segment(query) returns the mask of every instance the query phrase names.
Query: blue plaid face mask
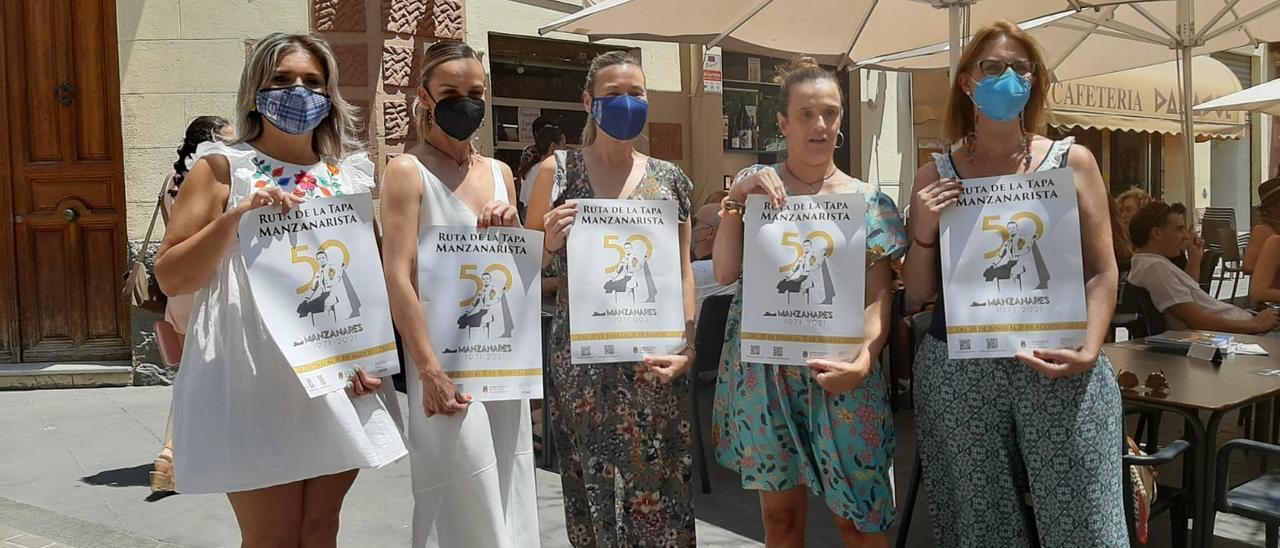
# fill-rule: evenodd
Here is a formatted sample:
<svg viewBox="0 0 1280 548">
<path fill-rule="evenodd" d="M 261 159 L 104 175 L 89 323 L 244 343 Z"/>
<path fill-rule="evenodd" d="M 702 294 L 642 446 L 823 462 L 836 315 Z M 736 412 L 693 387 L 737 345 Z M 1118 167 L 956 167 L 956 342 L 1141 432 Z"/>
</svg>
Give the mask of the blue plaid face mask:
<svg viewBox="0 0 1280 548">
<path fill-rule="evenodd" d="M 331 106 L 329 97 L 300 85 L 281 88 L 265 89 L 257 92 L 255 109 L 259 112 L 275 127 L 290 134 L 300 135 L 312 131 L 328 116 Z"/>
</svg>

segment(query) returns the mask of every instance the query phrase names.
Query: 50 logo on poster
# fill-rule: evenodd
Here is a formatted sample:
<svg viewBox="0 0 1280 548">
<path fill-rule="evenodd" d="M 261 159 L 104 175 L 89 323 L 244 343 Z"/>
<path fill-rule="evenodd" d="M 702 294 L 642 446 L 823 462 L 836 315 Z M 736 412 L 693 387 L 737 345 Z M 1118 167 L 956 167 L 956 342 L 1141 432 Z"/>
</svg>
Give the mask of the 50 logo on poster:
<svg viewBox="0 0 1280 548">
<path fill-rule="evenodd" d="M 336 249 L 342 252 L 342 260 L 339 266 L 344 267 L 350 263 L 350 253 L 347 247 L 341 241 L 330 239 L 320 244 L 314 256 L 305 255 L 311 248 L 307 245 L 294 246 L 290 250 L 291 265 L 302 263 L 308 265 L 312 270 L 307 282 L 296 288 L 296 293 L 300 295 L 307 293 L 314 287 L 317 276 L 321 275 L 322 271 L 334 269 L 328 258 L 327 249 Z M 324 265 L 317 259 L 322 256 L 326 258 Z M 324 274 L 331 275 L 330 271 Z"/>
<path fill-rule="evenodd" d="M 1000 243 L 982 256 L 986 259 L 996 258 L 1008 243 L 1011 237 L 1011 232 L 1016 232 L 1019 220 L 1031 220 L 1035 225 L 1035 239 L 1040 240 L 1043 236 L 1045 229 L 1045 222 L 1033 212 L 1021 211 L 1010 216 L 1008 221 L 1002 223 L 1000 215 L 982 216 L 982 232 L 997 232 L 1001 238 Z"/>
<path fill-rule="evenodd" d="M 606 249 L 612 249 L 618 254 L 618 260 L 605 268 L 605 273 L 614 273 L 624 266 L 624 262 L 630 259 L 644 260 L 652 256 L 654 249 L 652 241 L 646 236 L 639 234 L 632 235 L 624 240 L 617 234 L 608 234 L 603 237 L 602 246 Z M 645 249 L 644 254 L 637 254 L 634 248 L 636 242 L 644 243 Z"/>
<path fill-rule="evenodd" d="M 812 241 L 816 238 L 820 238 L 827 243 L 823 251 L 823 257 L 830 257 L 834 250 L 834 241 L 831 235 L 824 231 L 812 231 L 802 240 L 798 240 L 800 233 L 792 231 L 782 233 L 781 246 L 793 248 L 795 256 L 791 262 L 779 267 L 779 272 L 788 272 L 794 269 L 812 249 Z"/>
<path fill-rule="evenodd" d="M 492 291 L 497 290 L 492 285 L 492 272 L 501 272 L 505 278 L 505 284 L 501 292 L 505 293 L 511 289 L 512 281 L 512 275 L 510 269 L 504 264 L 497 263 L 486 266 L 481 272 L 478 264 L 466 264 L 460 265 L 458 279 L 472 282 L 475 286 L 475 292 L 472 297 L 460 301 L 459 306 L 465 308 L 472 306 L 478 300 L 482 300 L 486 296 L 482 295 L 487 287 Z M 497 294 L 487 296 L 491 298 L 496 298 Z"/>
</svg>

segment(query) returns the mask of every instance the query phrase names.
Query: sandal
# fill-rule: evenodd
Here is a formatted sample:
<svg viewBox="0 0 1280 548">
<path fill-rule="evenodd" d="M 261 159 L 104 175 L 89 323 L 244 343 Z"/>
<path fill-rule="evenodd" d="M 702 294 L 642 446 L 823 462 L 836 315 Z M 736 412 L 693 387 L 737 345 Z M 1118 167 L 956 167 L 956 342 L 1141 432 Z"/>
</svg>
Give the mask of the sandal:
<svg viewBox="0 0 1280 548">
<path fill-rule="evenodd" d="M 153 464 L 153 471 L 150 472 L 150 487 L 153 492 L 175 492 L 175 483 L 173 477 L 173 468 L 172 457 L 162 454 L 156 458 Z"/>
</svg>

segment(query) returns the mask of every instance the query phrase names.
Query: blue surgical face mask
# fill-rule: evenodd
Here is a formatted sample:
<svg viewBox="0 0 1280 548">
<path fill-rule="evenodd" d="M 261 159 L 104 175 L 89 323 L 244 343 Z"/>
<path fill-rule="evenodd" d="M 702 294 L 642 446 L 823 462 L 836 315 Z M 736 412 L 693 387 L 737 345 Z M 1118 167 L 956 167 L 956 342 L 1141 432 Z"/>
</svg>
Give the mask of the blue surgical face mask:
<svg viewBox="0 0 1280 548">
<path fill-rule="evenodd" d="M 608 97 L 596 97 L 592 99 L 592 105 L 591 114 L 599 128 L 613 138 L 624 141 L 633 140 L 641 134 L 647 121 L 648 102 L 630 95 L 620 95 Z"/>
<path fill-rule="evenodd" d="M 998 76 L 986 76 L 980 80 L 972 95 L 973 102 L 984 115 L 998 122 L 1009 122 L 1019 117 L 1029 99 L 1031 88 L 1030 78 L 1019 76 L 1012 68 L 1008 68 Z"/>
<path fill-rule="evenodd" d="M 300 135 L 312 131 L 328 116 L 331 106 L 330 97 L 300 85 L 289 87 L 260 90 L 256 96 L 255 110 L 259 112 L 275 127 L 290 134 Z"/>
</svg>

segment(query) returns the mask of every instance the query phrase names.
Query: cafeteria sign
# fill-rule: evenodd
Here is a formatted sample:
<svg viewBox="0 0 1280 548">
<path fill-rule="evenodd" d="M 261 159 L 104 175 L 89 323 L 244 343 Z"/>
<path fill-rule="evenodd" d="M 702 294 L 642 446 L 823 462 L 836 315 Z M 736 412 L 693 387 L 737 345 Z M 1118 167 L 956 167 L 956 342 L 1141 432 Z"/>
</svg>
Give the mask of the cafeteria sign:
<svg viewBox="0 0 1280 548">
<path fill-rule="evenodd" d="M 387 377 L 400 371 L 380 257 L 374 236 L 371 194 L 361 193 L 335 197 L 313 199 L 295 206 L 287 215 L 265 207 L 244 214 L 239 225 L 239 239 L 255 304 L 268 331 L 311 398 L 343 389 L 358 365 L 376 377 Z"/>
<path fill-rule="evenodd" d="M 1063 169 L 964 181 L 962 198 L 941 217 L 942 280 L 944 285 L 948 351 L 951 359 L 1012 357 L 1014 353 L 1039 349 L 1076 348 L 1083 344 L 1087 324 L 1079 220 L 1073 170 Z"/>
<path fill-rule="evenodd" d="M 573 364 L 638 362 L 647 356 L 672 354 L 685 346 L 685 317 L 682 274 L 675 202 L 668 200 L 614 200 L 578 199 L 578 213 L 567 239 L 571 351 Z"/>
</svg>

